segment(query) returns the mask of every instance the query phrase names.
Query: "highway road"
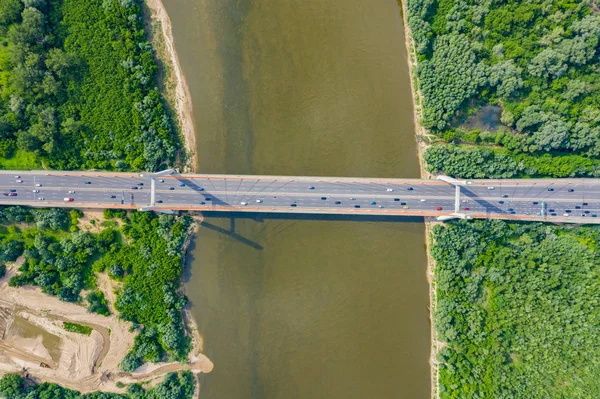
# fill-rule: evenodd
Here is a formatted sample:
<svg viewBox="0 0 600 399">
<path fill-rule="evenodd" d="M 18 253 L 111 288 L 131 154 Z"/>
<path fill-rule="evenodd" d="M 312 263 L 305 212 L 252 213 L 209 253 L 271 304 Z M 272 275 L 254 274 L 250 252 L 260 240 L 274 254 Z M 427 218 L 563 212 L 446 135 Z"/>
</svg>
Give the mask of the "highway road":
<svg viewBox="0 0 600 399">
<path fill-rule="evenodd" d="M 437 216 L 453 215 L 455 201 L 455 185 L 438 180 L 268 176 L 206 175 L 175 175 L 156 177 L 156 210 L 182 210 L 289 213 Z M 496 218 L 522 220 L 541 220 L 578 223 L 600 223 L 600 179 L 532 179 L 528 180 L 470 180 L 460 190 L 460 213 L 475 218 Z M 151 178 L 133 173 L 31 171 L 0 171 L 0 205 L 22 205 L 39 207 L 112 208 L 138 209 L 150 205 Z M 73 202 L 65 202 L 63 198 L 73 198 Z"/>
</svg>

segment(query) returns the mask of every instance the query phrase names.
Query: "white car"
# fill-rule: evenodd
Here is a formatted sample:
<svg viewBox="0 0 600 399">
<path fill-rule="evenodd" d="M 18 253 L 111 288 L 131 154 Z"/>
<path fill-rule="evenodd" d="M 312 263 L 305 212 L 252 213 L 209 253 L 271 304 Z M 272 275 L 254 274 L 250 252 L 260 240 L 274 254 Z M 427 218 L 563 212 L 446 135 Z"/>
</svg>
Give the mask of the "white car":
<svg viewBox="0 0 600 399">
<path fill-rule="evenodd" d="M 76 192 L 72 190 L 71 190 L 67 192 L 70 194 L 74 194 Z"/>
<path fill-rule="evenodd" d="M 568 213 L 564 213 L 563 216 L 565 217 L 569 217 L 570 214 Z"/>
<path fill-rule="evenodd" d="M 388 192 L 392 192 L 395 191 L 391 188 L 388 188 L 387 191 Z"/>
<path fill-rule="evenodd" d="M 15 178 L 18 179 L 21 177 L 18 175 L 16 175 Z"/>
<path fill-rule="evenodd" d="M 493 190 L 496 188 L 492 186 L 490 186 L 486 188 L 489 190 Z"/>
<path fill-rule="evenodd" d="M 159 181 L 160 183 L 164 183 L 164 179 L 160 179 Z"/>
<path fill-rule="evenodd" d="M 38 187 L 42 187 L 42 184 L 38 183 L 36 183 L 35 186 Z"/>
<path fill-rule="evenodd" d="M 427 200 L 425 199 L 420 199 L 420 202 L 424 202 Z"/>
<path fill-rule="evenodd" d="M 39 193 L 39 190 L 35 189 L 31 191 L 34 193 Z"/>
<path fill-rule="evenodd" d="M 248 203 L 246 202 L 242 202 L 239 204 L 246 206 L 244 205 L 248 205 Z"/>
<path fill-rule="evenodd" d="M 264 201 L 262 199 L 258 199 L 257 198 L 256 203 L 261 203 Z"/>
<path fill-rule="evenodd" d="M 37 197 L 39 198 L 37 199 L 42 201 L 46 199 L 42 197 Z"/>
<path fill-rule="evenodd" d="M 20 180 L 16 180 L 16 183 L 23 183 L 23 181 L 19 179 Z"/>
</svg>

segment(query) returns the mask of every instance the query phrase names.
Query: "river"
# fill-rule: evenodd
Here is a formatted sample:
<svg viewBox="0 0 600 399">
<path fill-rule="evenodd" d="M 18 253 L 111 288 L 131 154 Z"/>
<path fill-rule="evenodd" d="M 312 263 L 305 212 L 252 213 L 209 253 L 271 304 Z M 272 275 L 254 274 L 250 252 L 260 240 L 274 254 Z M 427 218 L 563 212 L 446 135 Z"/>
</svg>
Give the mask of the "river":
<svg viewBox="0 0 600 399">
<path fill-rule="evenodd" d="M 430 397 L 428 298 L 424 228 L 421 219 L 398 221 L 254 218 L 207 218 L 190 252 L 191 275 L 186 287 L 205 343 L 204 350 L 215 364 L 214 371 L 201 377 L 201 399 L 365 399 L 417 399 Z M 269 174 L 331 176 L 419 177 L 413 128 L 412 106 L 400 7 L 394 0 L 170 0 L 164 2 L 171 18 L 177 51 L 192 94 L 200 171 L 206 173 Z"/>
</svg>

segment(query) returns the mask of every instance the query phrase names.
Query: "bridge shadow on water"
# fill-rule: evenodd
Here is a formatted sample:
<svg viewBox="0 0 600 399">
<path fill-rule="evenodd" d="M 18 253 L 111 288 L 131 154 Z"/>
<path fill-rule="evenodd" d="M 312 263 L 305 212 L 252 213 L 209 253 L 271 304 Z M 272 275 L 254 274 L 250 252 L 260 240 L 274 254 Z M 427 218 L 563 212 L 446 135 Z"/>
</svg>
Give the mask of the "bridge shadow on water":
<svg viewBox="0 0 600 399">
<path fill-rule="evenodd" d="M 424 222 L 423 217 L 379 215 L 342 215 L 320 214 L 300 214 L 278 213 L 263 213 L 233 212 L 228 213 L 205 211 L 200 213 L 206 218 L 200 224 L 201 226 L 222 234 L 226 235 L 238 241 L 255 249 L 260 250 L 264 248 L 261 244 L 241 235 L 236 231 L 235 224 L 237 219 L 253 220 L 259 223 L 263 223 L 271 221 L 289 221 L 296 222 L 286 227 L 288 228 L 302 221 L 326 221 L 359 222 L 369 224 L 380 223 L 383 228 L 398 230 L 406 230 L 414 232 L 419 232 L 422 230 L 414 228 L 413 224 L 420 224 Z M 211 218 L 218 219 L 230 219 L 230 225 L 229 229 L 222 227 L 216 225 L 207 220 Z M 279 234 L 284 230 L 279 230 Z"/>
</svg>

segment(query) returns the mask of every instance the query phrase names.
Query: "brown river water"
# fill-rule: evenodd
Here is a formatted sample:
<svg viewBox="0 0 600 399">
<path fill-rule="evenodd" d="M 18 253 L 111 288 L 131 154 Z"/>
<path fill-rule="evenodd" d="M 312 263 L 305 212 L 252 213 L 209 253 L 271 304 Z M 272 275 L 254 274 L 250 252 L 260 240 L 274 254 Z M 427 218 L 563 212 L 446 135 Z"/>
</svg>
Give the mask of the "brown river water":
<svg viewBox="0 0 600 399">
<path fill-rule="evenodd" d="M 190 251 L 190 273 L 187 289 L 205 344 L 203 349 L 215 364 L 214 371 L 201 377 L 201 399 L 388 399 L 418 399 L 430 397 L 428 298 L 424 228 L 421 220 L 363 220 L 335 218 L 301 219 L 266 217 L 229 219 L 208 217 Z M 334 176 L 415 177 L 419 175 L 412 121 L 412 106 L 400 7 L 392 0 L 164 0 L 172 22 L 177 51 L 192 94 L 200 173 L 223 173 Z"/>
</svg>

